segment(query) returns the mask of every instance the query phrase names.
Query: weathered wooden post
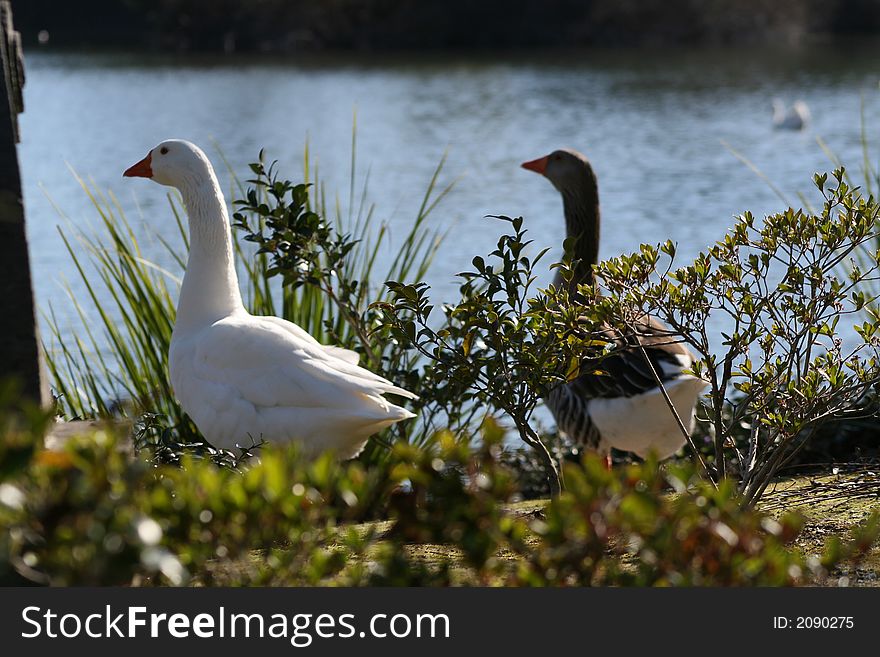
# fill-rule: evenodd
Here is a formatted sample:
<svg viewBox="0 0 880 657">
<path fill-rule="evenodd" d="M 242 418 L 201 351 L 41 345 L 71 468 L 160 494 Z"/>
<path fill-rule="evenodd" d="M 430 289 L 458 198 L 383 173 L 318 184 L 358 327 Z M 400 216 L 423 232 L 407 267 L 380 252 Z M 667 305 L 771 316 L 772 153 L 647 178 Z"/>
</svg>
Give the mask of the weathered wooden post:
<svg viewBox="0 0 880 657">
<path fill-rule="evenodd" d="M 51 401 L 43 365 L 32 291 L 19 166 L 16 145 L 19 141 L 17 115 L 23 111 L 22 89 L 24 82 L 24 74 L 20 36 L 13 28 L 11 6 L 9 0 L 0 0 L 0 54 L 3 74 L 0 83 L 0 377 L 17 379 L 25 396 L 45 406 Z"/>
</svg>

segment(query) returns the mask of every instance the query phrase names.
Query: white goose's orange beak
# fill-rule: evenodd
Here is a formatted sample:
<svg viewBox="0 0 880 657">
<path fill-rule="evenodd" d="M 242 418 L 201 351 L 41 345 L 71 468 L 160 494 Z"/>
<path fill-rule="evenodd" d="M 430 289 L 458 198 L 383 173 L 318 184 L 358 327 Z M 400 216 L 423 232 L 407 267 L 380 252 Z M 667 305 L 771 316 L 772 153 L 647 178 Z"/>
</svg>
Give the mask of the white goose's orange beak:
<svg viewBox="0 0 880 657">
<path fill-rule="evenodd" d="M 153 174 L 151 166 L 151 152 L 146 157 L 129 168 L 123 173 L 123 177 L 139 177 L 152 178 Z"/>
<path fill-rule="evenodd" d="M 530 170 L 543 175 L 545 171 L 548 162 L 549 156 L 545 156 L 531 161 L 525 162 L 521 165 L 522 168 Z"/>
</svg>

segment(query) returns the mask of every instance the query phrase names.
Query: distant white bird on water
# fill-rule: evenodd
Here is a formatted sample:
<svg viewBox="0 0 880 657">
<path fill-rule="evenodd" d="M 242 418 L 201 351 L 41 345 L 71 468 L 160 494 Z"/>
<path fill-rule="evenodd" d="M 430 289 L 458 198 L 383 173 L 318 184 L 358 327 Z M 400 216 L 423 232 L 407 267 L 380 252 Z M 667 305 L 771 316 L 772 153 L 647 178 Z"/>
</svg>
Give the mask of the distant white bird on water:
<svg viewBox="0 0 880 657">
<path fill-rule="evenodd" d="M 801 130 L 808 124 L 811 118 L 809 109 L 805 102 L 798 100 L 791 107 L 787 107 L 782 100 L 777 98 L 772 101 L 773 113 L 773 124 L 775 129 Z"/>
<path fill-rule="evenodd" d="M 307 456 L 332 449 L 343 459 L 359 454 L 369 436 L 398 421 L 414 417 L 411 412 L 384 399 L 384 393 L 414 399 L 414 394 L 359 366 L 357 353 L 334 346 L 322 345 L 298 325 L 277 317 L 250 315 L 243 306 L 236 273 L 226 203 L 209 159 L 199 148 L 185 140 L 167 140 L 154 147 L 145 158 L 124 172 L 125 177 L 143 177 L 180 190 L 189 220 L 190 250 L 169 351 L 170 379 L 177 398 L 208 441 L 219 447 L 232 447 L 251 438 L 257 440 L 298 442 Z"/>
</svg>

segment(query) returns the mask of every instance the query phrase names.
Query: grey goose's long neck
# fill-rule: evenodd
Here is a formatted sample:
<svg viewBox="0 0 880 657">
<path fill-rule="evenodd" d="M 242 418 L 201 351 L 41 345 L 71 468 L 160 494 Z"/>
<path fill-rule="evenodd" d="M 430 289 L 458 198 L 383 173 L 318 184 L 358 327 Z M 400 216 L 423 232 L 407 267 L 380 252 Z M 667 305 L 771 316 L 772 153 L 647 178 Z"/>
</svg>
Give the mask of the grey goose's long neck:
<svg viewBox="0 0 880 657">
<path fill-rule="evenodd" d="M 600 213 L 597 182 L 592 172 L 586 172 L 582 183 L 573 188 L 561 190 L 567 237 L 575 239 L 572 255 L 574 259 L 579 261 L 575 271 L 575 283 L 592 283 L 593 277 L 592 266 L 598 262 L 600 235 Z"/>
<path fill-rule="evenodd" d="M 212 172 L 208 178 L 197 181 L 189 181 L 180 188 L 189 221 L 190 241 L 189 256 L 179 299 L 175 331 L 208 325 L 243 308 L 234 262 L 234 256 L 227 210 L 218 182 Z"/>
</svg>

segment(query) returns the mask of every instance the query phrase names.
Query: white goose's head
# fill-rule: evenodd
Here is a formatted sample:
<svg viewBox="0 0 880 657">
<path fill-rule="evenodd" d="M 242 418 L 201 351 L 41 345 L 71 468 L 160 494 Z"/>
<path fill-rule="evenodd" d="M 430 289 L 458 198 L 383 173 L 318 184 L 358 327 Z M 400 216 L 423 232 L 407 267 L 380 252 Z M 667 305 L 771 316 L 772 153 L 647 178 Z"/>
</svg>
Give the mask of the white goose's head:
<svg viewBox="0 0 880 657">
<path fill-rule="evenodd" d="M 181 189 L 210 181 L 213 177 L 213 170 L 207 157 L 200 148 L 188 141 L 176 139 L 170 139 L 162 142 L 153 148 L 144 159 L 133 165 L 123 173 L 123 177 L 143 177 L 148 178 L 160 184 Z"/>
</svg>

